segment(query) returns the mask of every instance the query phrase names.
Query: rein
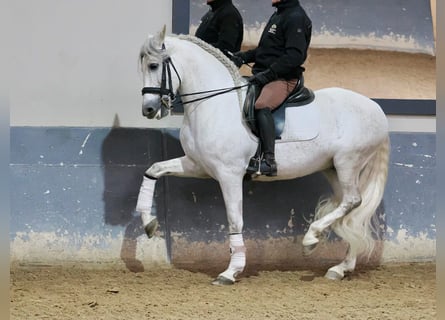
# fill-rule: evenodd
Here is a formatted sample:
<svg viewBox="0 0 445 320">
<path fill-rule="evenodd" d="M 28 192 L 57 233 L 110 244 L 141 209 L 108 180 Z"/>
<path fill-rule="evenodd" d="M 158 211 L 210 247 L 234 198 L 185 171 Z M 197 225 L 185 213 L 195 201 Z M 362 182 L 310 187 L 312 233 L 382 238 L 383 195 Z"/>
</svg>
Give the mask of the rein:
<svg viewBox="0 0 445 320">
<path fill-rule="evenodd" d="M 182 81 L 177 70 L 174 65 L 170 57 L 163 60 L 162 64 L 161 87 L 143 87 L 141 91 L 142 95 L 147 94 L 157 94 L 160 96 L 162 105 L 168 109 L 172 109 L 176 105 L 182 104 L 183 105 L 207 99 L 236 90 L 240 89 L 249 85 L 247 84 L 231 87 L 196 92 L 181 94 L 175 94 L 173 91 L 171 70 L 170 66 L 173 68 L 179 80 L 179 86 L 181 85 Z M 205 96 L 197 98 L 187 101 L 179 101 L 172 104 L 171 101 L 178 97 L 180 98 L 188 96 L 205 94 L 207 93 L 212 93 Z M 165 49 L 164 45 L 162 49 Z M 168 79 L 168 85 L 166 84 Z"/>
<path fill-rule="evenodd" d="M 198 98 L 182 102 L 182 104 L 186 104 L 194 102 L 211 98 L 218 95 L 227 93 L 247 86 L 250 84 L 245 84 L 243 85 L 225 88 L 216 89 L 204 91 L 195 92 L 186 94 L 176 95 L 176 97 L 182 97 L 202 94 L 215 92 L 215 93 Z"/>
</svg>

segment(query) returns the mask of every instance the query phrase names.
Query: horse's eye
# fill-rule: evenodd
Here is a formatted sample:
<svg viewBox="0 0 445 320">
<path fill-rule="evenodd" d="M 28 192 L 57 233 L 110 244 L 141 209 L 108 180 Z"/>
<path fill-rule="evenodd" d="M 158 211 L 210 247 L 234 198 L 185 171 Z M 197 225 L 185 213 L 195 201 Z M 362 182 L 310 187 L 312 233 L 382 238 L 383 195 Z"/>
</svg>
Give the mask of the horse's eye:
<svg viewBox="0 0 445 320">
<path fill-rule="evenodd" d="M 150 63 L 149 65 L 149 69 L 153 71 L 157 69 L 159 66 L 159 64 L 157 63 Z"/>
</svg>

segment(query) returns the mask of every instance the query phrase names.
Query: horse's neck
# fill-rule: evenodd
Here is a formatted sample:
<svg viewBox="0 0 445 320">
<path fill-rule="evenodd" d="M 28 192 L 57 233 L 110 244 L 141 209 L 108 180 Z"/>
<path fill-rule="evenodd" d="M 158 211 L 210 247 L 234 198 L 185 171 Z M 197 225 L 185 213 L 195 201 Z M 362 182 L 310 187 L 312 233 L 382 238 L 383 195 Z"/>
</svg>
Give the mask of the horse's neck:
<svg viewBox="0 0 445 320">
<path fill-rule="evenodd" d="M 171 55 L 173 63 L 177 65 L 181 78 L 182 83 L 180 89 L 180 94 L 186 94 L 218 89 L 227 88 L 237 85 L 236 81 L 225 65 L 214 56 L 197 45 L 188 41 L 183 41 L 175 39 L 177 42 Z M 212 98 L 202 100 L 184 105 L 184 116 L 183 129 L 188 128 L 186 131 L 199 133 L 200 135 L 213 134 L 213 131 L 220 132 L 227 135 L 237 133 L 239 137 L 248 134 L 242 123 L 241 102 L 240 96 L 235 89 L 229 93 L 225 93 Z M 207 96 L 213 93 L 205 93 L 201 94 L 182 97 L 184 102 Z M 232 132 L 224 129 L 230 124 Z"/>
<path fill-rule="evenodd" d="M 180 70 L 182 85 L 181 83 L 180 94 L 187 94 L 193 92 L 200 92 L 204 91 L 231 87 L 235 86 L 236 81 L 226 66 L 213 55 L 197 45 L 189 41 L 184 40 L 174 39 L 174 52 L 172 55 L 173 62 L 177 61 L 180 66 L 181 72 Z M 199 96 L 193 96 L 187 99 L 196 98 Z"/>
</svg>

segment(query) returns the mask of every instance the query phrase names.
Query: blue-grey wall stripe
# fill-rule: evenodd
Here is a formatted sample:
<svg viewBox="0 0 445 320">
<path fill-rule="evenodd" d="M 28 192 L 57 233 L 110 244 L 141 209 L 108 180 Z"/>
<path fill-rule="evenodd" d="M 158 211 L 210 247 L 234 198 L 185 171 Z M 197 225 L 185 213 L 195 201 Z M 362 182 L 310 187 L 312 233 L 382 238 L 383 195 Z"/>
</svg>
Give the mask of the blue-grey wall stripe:
<svg viewBox="0 0 445 320">
<path fill-rule="evenodd" d="M 183 151 L 177 138 L 178 129 L 95 128 L 63 127 L 11 127 L 11 152 L 10 173 L 11 197 L 10 240 L 25 242 L 31 235 L 53 233 L 65 241 L 66 248 L 81 246 L 83 238 L 95 236 L 94 246 L 104 248 L 108 245 L 102 238 L 117 239 L 123 234 L 123 245 L 144 236 L 139 216 L 134 211 L 138 193 L 144 172 L 153 162 L 183 155 Z M 391 156 L 388 182 L 380 212 L 385 231 L 384 238 L 391 243 L 398 243 L 407 237 L 411 241 L 436 241 L 435 218 L 435 147 L 436 135 L 429 133 L 391 133 Z M 155 193 L 155 209 L 160 222 L 161 233 L 167 244 L 168 256 L 179 265 L 184 262 L 178 253 L 178 245 L 186 243 L 222 243 L 227 235 L 227 222 L 220 190 L 216 181 L 188 178 L 164 177 L 158 180 Z M 245 237 L 256 241 L 302 235 L 318 198 L 330 190 L 322 175 L 318 173 L 300 179 L 269 183 L 245 182 Z M 434 259 L 432 252 L 422 250 L 418 259 Z M 294 212 L 292 228 L 288 229 L 290 212 Z M 200 257 L 198 251 L 194 259 L 198 266 Z M 306 262 L 299 259 L 294 265 Z"/>
</svg>

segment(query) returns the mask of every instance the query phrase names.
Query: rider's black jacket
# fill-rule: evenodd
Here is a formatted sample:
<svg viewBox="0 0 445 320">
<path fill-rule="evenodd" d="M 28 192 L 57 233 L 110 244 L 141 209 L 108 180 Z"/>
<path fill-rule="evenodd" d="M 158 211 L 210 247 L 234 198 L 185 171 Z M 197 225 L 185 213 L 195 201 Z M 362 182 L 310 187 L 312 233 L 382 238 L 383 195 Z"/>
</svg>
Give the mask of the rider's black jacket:
<svg viewBox="0 0 445 320">
<path fill-rule="evenodd" d="M 236 7 L 233 5 L 232 0 L 215 0 L 208 3 L 210 5 L 211 9 L 202 17 L 201 22 L 195 34 L 199 38 L 219 49 L 228 56 L 227 51 L 234 53 L 239 51 L 243 40 L 243 19 Z"/>
<path fill-rule="evenodd" d="M 257 48 L 247 51 L 243 53 L 243 59 L 245 63 L 255 62 L 251 72 L 254 74 L 269 69 L 273 71 L 277 78 L 282 78 L 287 80 L 299 78 L 305 69 L 302 65 L 306 59 L 312 32 L 312 23 L 305 11 L 300 5 L 298 0 L 284 0 L 275 5 L 277 9 L 270 18 L 262 34 Z"/>
</svg>

